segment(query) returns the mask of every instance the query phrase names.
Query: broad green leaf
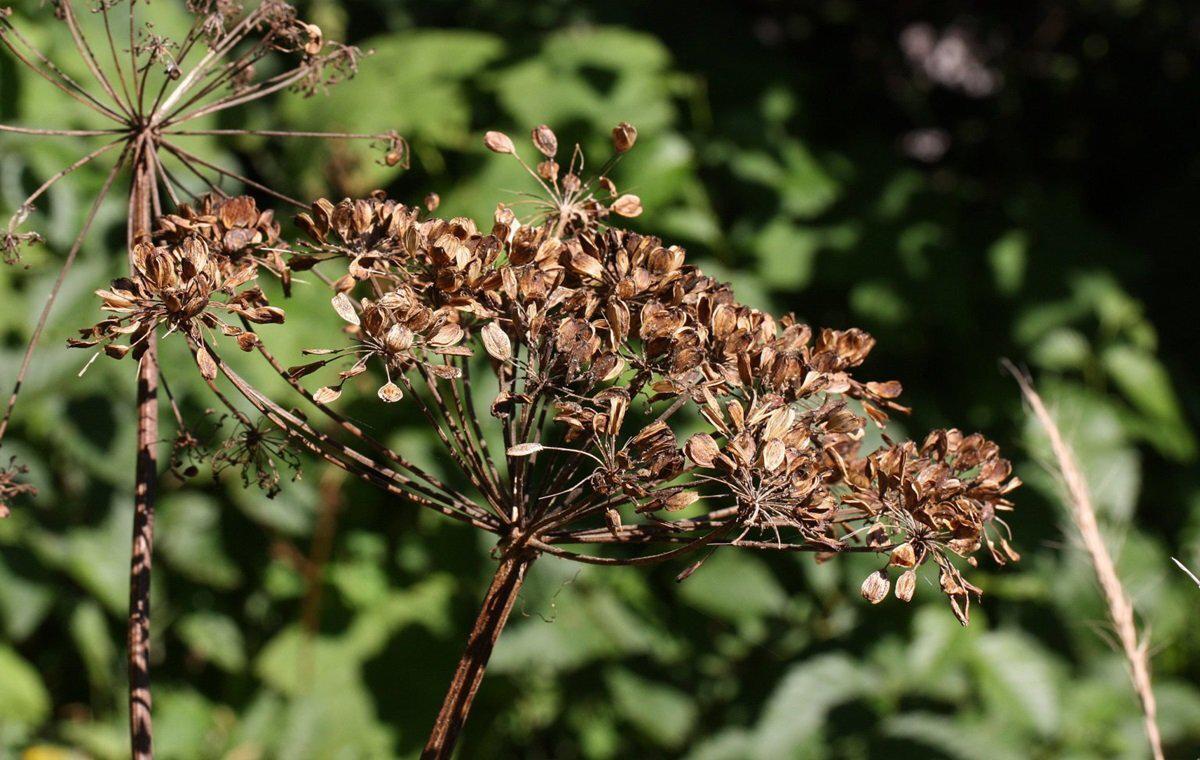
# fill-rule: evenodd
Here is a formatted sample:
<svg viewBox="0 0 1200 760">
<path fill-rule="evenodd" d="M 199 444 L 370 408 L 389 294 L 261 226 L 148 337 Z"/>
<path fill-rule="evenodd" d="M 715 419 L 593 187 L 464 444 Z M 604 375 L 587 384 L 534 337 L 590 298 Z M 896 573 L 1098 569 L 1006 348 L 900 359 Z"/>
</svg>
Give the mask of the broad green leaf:
<svg viewBox="0 0 1200 760">
<path fill-rule="evenodd" d="M 197 612 L 189 615 L 180 620 L 174 627 L 179 636 L 189 648 L 192 655 L 209 662 L 230 673 L 240 672 L 246 663 L 245 646 L 242 633 L 236 621 L 226 616 L 210 612 Z"/>
<path fill-rule="evenodd" d="M 687 604 L 705 613 L 732 621 L 781 614 L 787 603 L 787 595 L 762 560 L 744 552 L 718 550 L 694 573 L 680 585 L 679 596 Z"/>
<path fill-rule="evenodd" d="M 624 669 L 611 671 L 607 681 L 616 709 L 624 719 L 664 748 L 679 748 L 691 731 L 697 716 L 697 709 L 690 696 L 671 686 L 645 679 Z"/>
<path fill-rule="evenodd" d="M 37 726 L 49 716 L 51 704 L 50 697 L 36 669 L 10 648 L 0 643 L 0 724 L 9 721 Z"/>
</svg>

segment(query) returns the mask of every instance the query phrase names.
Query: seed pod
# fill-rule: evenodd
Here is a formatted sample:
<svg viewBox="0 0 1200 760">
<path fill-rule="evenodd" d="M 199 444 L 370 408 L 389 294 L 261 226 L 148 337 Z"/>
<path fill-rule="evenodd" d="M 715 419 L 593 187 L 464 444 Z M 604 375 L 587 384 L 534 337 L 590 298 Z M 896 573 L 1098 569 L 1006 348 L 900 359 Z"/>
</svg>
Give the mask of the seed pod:
<svg viewBox="0 0 1200 760">
<path fill-rule="evenodd" d="M 403 392 L 399 386 L 389 381 L 378 389 L 377 394 L 380 399 L 387 403 L 395 403 L 403 398 Z"/>
<path fill-rule="evenodd" d="M 622 525 L 621 515 L 617 509 L 609 508 L 605 514 L 606 524 L 610 532 L 615 538 L 619 538 L 619 531 Z"/>
<path fill-rule="evenodd" d="M 512 141 L 506 134 L 496 131 L 488 131 L 485 135 L 484 141 L 487 148 L 497 153 L 506 154 L 515 154 L 515 147 Z"/>
<path fill-rule="evenodd" d="M 916 563 L 916 558 L 915 551 L 911 543 L 906 542 L 899 545 L 892 550 L 890 560 L 890 564 L 894 566 L 906 568 L 912 568 Z"/>
<path fill-rule="evenodd" d="M 337 400 L 340 396 L 342 392 L 340 389 L 326 386 L 319 389 L 313 394 L 313 399 L 316 404 L 327 404 Z"/>
<path fill-rule="evenodd" d="M 623 154 L 633 147 L 637 138 L 637 131 L 635 127 L 627 122 L 622 122 L 613 129 L 612 134 L 614 148 L 618 154 Z"/>
<path fill-rule="evenodd" d="M 424 204 L 428 212 L 432 213 L 437 209 L 440 204 L 440 196 L 436 193 L 431 192 L 424 198 Z"/>
<path fill-rule="evenodd" d="M 630 218 L 640 216 L 643 210 L 642 204 L 640 199 L 637 195 L 629 194 L 625 194 L 616 199 L 611 205 L 611 210 L 618 215 Z"/>
<path fill-rule="evenodd" d="M 916 575 L 914 571 L 910 569 L 903 572 L 898 579 L 896 583 L 895 592 L 896 597 L 902 601 L 909 602 L 914 595 L 916 584 Z"/>
<path fill-rule="evenodd" d="M 784 462 L 786 451 L 786 447 L 782 440 L 777 438 L 769 441 L 762 451 L 762 457 L 763 467 L 769 472 L 774 472 Z"/>
<path fill-rule="evenodd" d="M 547 160 L 538 163 L 537 168 L 537 172 L 540 177 L 547 181 L 553 181 L 557 176 L 560 168 L 558 162 L 551 160 Z"/>
<path fill-rule="evenodd" d="M 720 450 L 713 438 L 708 433 L 697 433 L 690 437 L 684 447 L 686 456 L 693 462 L 701 467 L 708 468 L 712 467 L 715 459 L 720 455 Z"/>
<path fill-rule="evenodd" d="M 217 375 L 218 369 L 216 364 L 209 352 L 205 348 L 201 347 L 196 349 L 196 361 L 201 374 L 205 379 L 210 381 L 215 379 Z"/>
<path fill-rule="evenodd" d="M 517 457 L 529 456 L 543 450 L 544 446 L 538 443 L 534 443 L 530 442 L 516 445 L 509 448 L 507 451 L 508 456 Z"/>
<path fill-rule="evenodd" d="M 482 340 L 485 348 L 492 357 L 501 362 L 508 362 L 512 356 L 511 342 L 508 336 L 497 322 L 493 321 L 484 326 L 481 331 Z"/>
<path fill-rule="evenodd" d="M 344 320 L 354 325 L 361 325 L 360 319 L 354 308 L 352 300 L 343 292 L 339 292 L 331 301 L 335 312 Z"/>
<path fill-rule="evenodd" d="M 890 588 L 890 582 L 885 570 L 879 570 L 867 576 L 862 585 L 860 591 L 863 598 L 873 604 L 879 604 L 887 595 Z"/>
<path fill-rule="evenodd" d="M 558 145 L 556 136 L 549 126 L 543 124 L 532 130 L 532 141 L 536 148 L 545 156 L 551 160 L 556 154 Z"/>
<path fill-rule="evenodd" d="M 665 502 L 666 510 L 673 512 L 683 510 L 698 500 L 700 496 L 696 491 L 690 490 L 683 490 L 668 497 Z"/>
</svg>

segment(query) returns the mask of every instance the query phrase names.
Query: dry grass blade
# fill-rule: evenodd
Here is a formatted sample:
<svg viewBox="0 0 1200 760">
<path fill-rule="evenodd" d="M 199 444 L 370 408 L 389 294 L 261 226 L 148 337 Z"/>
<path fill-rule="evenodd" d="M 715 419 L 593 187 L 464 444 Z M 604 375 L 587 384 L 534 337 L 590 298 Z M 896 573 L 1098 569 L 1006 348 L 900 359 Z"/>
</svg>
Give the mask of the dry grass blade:
<svg viewBox="0 0 1200 760">
<path fill-rule="evenodd" d="M 1173 557 L 1172 561 L 1200 588 L 1200 578 L 1179 560 Z"/>
<path fill-rule="evenodd" d="M 1027 375 L 1006 361 L 1005 367 L 1015 378 L 1030 409 L 1048 437 L 1067 492 L 1067 504 L 1097 577 L 1123 654 L 1128 662 L 1132 682 L 1142 708 L 1147 736 L 1154 757 L 1159 760 L 1164 758 L 1157 718 L 1156 700 L 1152 689 L 1146 642 L 1140 641 L 1133 606 L 1117 574 L 1113 560 L 1101 533 L 1087 483 L 1071 449 Z"/>
</svg>

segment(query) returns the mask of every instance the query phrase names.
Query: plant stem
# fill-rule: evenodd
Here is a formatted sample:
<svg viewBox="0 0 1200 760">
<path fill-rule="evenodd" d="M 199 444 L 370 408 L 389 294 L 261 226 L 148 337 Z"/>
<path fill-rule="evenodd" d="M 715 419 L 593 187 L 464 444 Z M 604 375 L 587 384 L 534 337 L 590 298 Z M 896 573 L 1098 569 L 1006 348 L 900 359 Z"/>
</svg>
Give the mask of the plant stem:
<svg viewBox="0 0 1200 760">
<path fill-rule="evenodd" d="M 442 706 L 422 755 L 422 760 L 446 760 L 451 757 L 458 737 L 467 718 L 474 698 L 482 680 L 495 643 L 504 627 L 524 581 L 526 572 L 536 557 L 525 545 L 517 544 L 506 551 L 495 573 Z"/>
<path fill-rule="evenodd" d="M 136 477 L 130 576 L 130 603 L 128 623 L 128 651 L 131 757 L 135 760 L 149 760 L 153 757 L 151 709 L 152 705 L 149 668 L 150 628 L 150 602 L 154 509 L 157 480 L 158 407 L 157 403 L 158 367 L 155 335 L 151 335 L 138 367 L 137 388 L 137 440 Z M 148 145 L 142 147 L 135 157 L 130 198 L 129 244 L 150 233 L 152 209 L 153 176 Z"/>
</svg>

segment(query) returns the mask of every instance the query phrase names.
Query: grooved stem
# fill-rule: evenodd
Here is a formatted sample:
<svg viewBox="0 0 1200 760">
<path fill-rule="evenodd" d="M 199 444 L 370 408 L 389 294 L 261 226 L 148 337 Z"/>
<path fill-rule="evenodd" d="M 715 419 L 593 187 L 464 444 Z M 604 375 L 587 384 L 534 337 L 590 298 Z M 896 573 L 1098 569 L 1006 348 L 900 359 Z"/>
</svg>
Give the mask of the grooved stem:
<svg viewBox="0 0 1200 760">
<path fill-rule="evenodd" d="M 152 704 L 149 665 L 150 635 L 150 599 L 154 511 L 157 481 L 158 406 L 157 401 L 158 375 L 157 346 L 155 336 L 150 335 L 138 367 L 137 386 L 137 437 L 136 476 L 130 578 L 130 602 L 128 622 L 128 655 L 131 756 L 134 760 L 149 760 L 153 759 L 151 710 Z M 129 238 L 130 245 L 139 238 L 150 233 L 152 209 L 153 178 L 150 148 L 144 144 L 135 158 L 130 199 Z"/>
<path fill-rule="evenodd" d="M 482 680 L 495 643 L 504 627 L 524 581 L 526 571 L 536 557 L 523 546 L 515 546 L 506 552 L 496 571 L 449 688 L 427 743 L 421 756 L 423 760 L 446 760 L 452 756 L 454 748 Z"/>
</svg>

